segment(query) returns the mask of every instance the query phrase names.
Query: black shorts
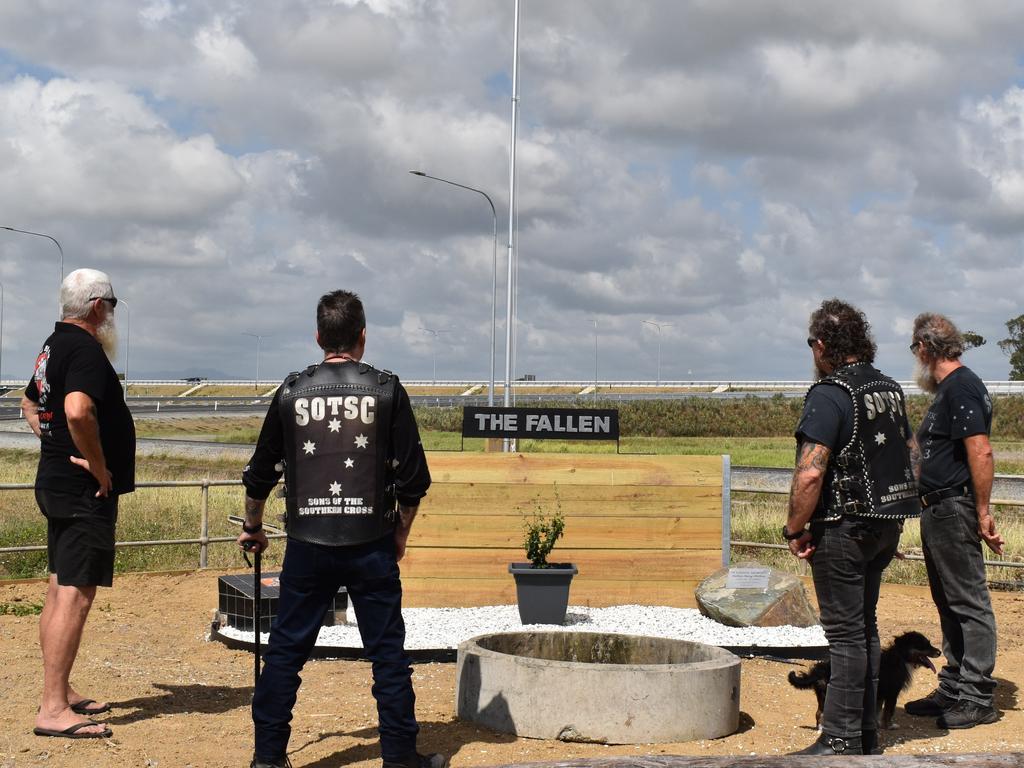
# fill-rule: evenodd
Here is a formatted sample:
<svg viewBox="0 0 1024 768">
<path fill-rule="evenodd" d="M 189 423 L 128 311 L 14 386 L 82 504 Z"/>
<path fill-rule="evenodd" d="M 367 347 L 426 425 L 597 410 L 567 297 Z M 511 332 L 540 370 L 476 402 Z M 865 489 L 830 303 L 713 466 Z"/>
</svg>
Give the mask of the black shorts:
<svg viewBox="0 0 1024 768">
<path fill-rule="evenodd" d="M 46 489 L 35 489 L 36 500 L 48 523 L 47 547 L 49 572 L 57 575 L 58 584 L 64 586 L 111 586 L 114 568 L 115 549 L 114 544 L 118 497 L 96 498 L 91 491 L 84 494 L 72 494 Z"/>
</svg>

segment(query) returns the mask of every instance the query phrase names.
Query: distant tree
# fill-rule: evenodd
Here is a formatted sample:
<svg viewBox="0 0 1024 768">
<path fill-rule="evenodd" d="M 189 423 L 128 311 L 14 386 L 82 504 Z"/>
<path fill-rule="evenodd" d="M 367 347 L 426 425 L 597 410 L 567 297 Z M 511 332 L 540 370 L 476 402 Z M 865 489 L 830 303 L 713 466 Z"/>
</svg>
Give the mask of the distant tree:
<svg viewBox="0 0 1024 768">
<path fill-rule="evenodd" d="M 1008 330 L 1008 337 L 998 342 L 1000 349 L 1009 356 L 1010 368 L 1010 380 L 1024 380 L 1024 314 L 1005 322 Z"/>
<path fill-rule="evenodd" d="M 973 331 L 965 331 L 960 335 L 962 335 L 965 351 L 982 346 L 986 344 L 986 340 L 983 336 Z"/>
</svg>

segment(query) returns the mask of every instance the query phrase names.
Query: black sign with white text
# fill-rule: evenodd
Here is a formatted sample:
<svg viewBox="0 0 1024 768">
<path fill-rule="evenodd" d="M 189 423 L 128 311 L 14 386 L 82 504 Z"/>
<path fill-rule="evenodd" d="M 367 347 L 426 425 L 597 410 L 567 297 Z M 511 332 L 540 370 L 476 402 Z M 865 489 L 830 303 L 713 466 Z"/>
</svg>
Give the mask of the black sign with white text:
<svg viewBox="0 0 1024 768">
<path fill-rule="evenodd" d="M 619 440 L 618 410 L 612 409 L 517 408 L 491 407 L 464 407 L 463 412 L 462 436 L 469 437 L 536 439 L 594 440 Z"/>
</svg>

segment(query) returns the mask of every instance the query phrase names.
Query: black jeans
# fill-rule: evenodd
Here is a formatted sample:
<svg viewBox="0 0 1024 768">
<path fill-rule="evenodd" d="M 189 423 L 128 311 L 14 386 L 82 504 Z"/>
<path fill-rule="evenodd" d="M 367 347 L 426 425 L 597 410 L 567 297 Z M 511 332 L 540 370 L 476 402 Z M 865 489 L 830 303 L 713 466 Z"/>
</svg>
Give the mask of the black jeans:
<svg viewBox="0 0 1024 768">
<path fill-rule="evenodd" d="M 811 564 L 822 625 L 829 643 L 831 671 L 821 722 L 823 732 L 831 736 L 847 738 L 858 737 L 863 730 L 877 730 L 877 687 L 880 653 L 876 614 L 882 573 L 897 549 L 901 528 L 899 521 L 849 517 L 835 523 L 816 524 L 813 529 L 816 547 Z"/>
<path fill-rule="evenodd" d="M 987 585 L 982 544 L 978 529 L 976 506 L 972 498 L 964 496 L 945 499 L 923 510 L 921 526 L 923 550 L 932 596 L 939 613 L 946 664 L 939 673 L 939 688 L 948 696 L 967 700 L 986 706 L 992 706 L 995 681 L 992 675 L 996 659 L 996 626 Z"/>
<path fill-rule="evenodd" d="M 371 543 L 345 547 L 320 546 L 288 539 L 280 581 L 279 612 L 272 626 L 263 669 L 254 694 L 252 707 L 256 756 L 268 761 L 286 754 L 293 708 L 301 680 L 299 674 L 314 646 L 325 613 L 339 587 L 345 585 L 354 607 L 366 657 L 371 661 L 374 683 L 371 691 L 377 703 L 382 759 L 399 762 L 415 751 L 418 726 L 415 716 L 415 698 L 411 678 L 411 662 L 404 650 L 405 629 L 401 611 L 401 586 L 392 535 Z"/>
</svg>

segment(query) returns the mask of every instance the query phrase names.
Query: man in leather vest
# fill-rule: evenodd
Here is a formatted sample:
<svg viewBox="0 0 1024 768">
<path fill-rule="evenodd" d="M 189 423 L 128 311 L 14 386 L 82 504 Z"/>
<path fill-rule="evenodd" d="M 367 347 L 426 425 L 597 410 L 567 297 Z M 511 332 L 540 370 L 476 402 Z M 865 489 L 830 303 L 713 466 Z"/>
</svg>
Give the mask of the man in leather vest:
<svg viewBox="0 0 1024 768">
<path fill-rule="evenodd" d="M 986 579 L 982 541 L 996 554 L 1002 554 L 1004 539 L 997 533 L 989 504 L 994 475 L 993 455 L 989 439 L 992 421 L 992 401 L 982 381 L 959 360 L 965 345 L 955 325 L 945 316 L 925 312 L 915 319 L 911 348 L 916 357 L 916 381 L 923 390 L 935 395 L 916 437 L 920 454 L 919 477 L 922 511 L 921 530 L 923 549 L 932 595 L 939 612 L 946 663 L 939 673 L 939 686 L 928 696 L 905 704 L 908 715 L 937 717 L 938 728 L 961 729 L 994 722 L 999 718 L 993 703 L 997 632 Z"/>
<path fill-rule="evenodd" d="M 341 585 L 346 587 L 354 608 L 365 653 L 372 664 L 383 768 L 444 768 L 448 761 L 441 755 L 419 755 L 410 659 L 405 652 L 399 567 L 418 506 L 431 481 L 408 395 L 395 375 L 361 362 L 366 342 L 365 315 L 361 301 L 353 292 L 337 291 L 322 296 L 317 307 L 317 343 L 324 351 L 323 362 L 289 375 L 277 390 L 264 421 L 255 452 L 244 470 L 245 522 L 237 543 L 262 553 L 268 543 L 261 524 L 266 499 L 284 472 L 285 484 L 287 545 L 280 580 L 279 612 L 271 630 L 269 646 L 254 694 L 255 754 L 250 768 L 279 768 L 290 765 L 286 755 L 292 710 L 300 683 L 299 674 L 315 643 L 324 615 Z"/>
<path fill-rule="evenodd" d="M 822 624 L 828 641 L 832 670 L 821 718 L 822 733 L 814 745 L 794 754 L 871 754 L 877 751 L 877 722 L 876 699 L 880 651 L 876 614 L 882 572 L 896 552 L 903 520 L 920 512 L 910 455 L 911 434 L 902 389 L 872 366 L 876 350 L 867 319 L 858 309 L 837 299 L 829 299 L 811 314 L 807 343 L 812 349 L 817 382 L 809 389 L 796 433 L 798 448 L 786 524 L 781 531 L 793 555 L 810 561 Z"/>
</svg>

